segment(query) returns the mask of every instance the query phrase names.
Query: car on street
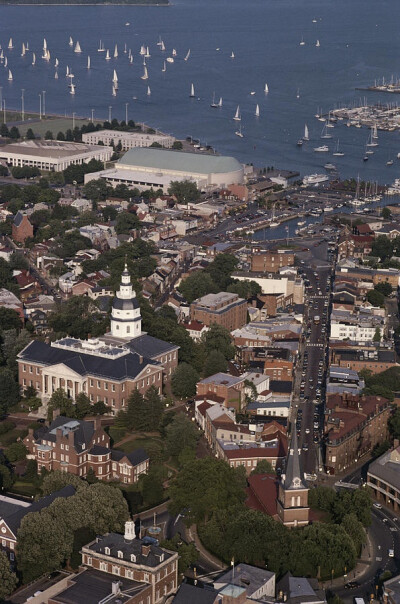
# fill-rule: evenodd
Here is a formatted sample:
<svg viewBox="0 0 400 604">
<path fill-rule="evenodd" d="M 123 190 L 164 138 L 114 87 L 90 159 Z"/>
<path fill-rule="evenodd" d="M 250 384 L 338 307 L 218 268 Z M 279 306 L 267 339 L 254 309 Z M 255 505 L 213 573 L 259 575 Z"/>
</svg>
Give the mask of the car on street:
<svg viewBox="0 0 400 604">
<path fill-rule="evenodd" d="M 388 556 L 392 558 L 394 558 L 394 551 L 393 549 L 389 549 L 388 552 Z"/>
<path fill-rule="evenodd" d="M 373 507 L 378 508 L 376 509 L 381 509 L 382 507 L 382 505 L 380 503 L 376 502 L 374 504 L 373 502 Z"/>
</svg>

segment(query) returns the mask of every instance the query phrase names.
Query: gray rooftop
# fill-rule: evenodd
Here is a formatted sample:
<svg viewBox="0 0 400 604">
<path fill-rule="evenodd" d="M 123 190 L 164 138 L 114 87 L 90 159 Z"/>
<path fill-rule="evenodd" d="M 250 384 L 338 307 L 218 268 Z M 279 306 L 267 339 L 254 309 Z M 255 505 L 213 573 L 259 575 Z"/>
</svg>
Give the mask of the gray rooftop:
<svg viewBox="0 0 400 604">
<path fill-rule="evenodd" d="M 286 468 L 286 472 L 284 476 L 284 488 L 287 490 L 292 490 L 305 489 L 307 488 L 304 481 L 304 477 L 300 462 L 300 451 L 298 446 L 297 431 L 293 426 L 289 454 L 287 459 Z"/>
<path fill-rule="evenodd" d="M 175 151 L 153 148 L 142 148 L 139 147 L 128 150 L 125 154 L 118 162 L 116 166 L 130 167 L 155 168 L 153 169 L 187 172 L 202 174 L 232 172 L 244 169 L 241 164 L 233 157 Z"/>
<path fill-rule="evenodd" d="M 130 541 L 126 541 L 123 534 L 111 532 L 103 536 L 98 537 L 84 548 L 104 555 L 109 555 L 114 558 L 119 558 L 118 552 L 122 552 L 122 559 L 131 562 L 131 556 L 136 555 L 136 564 L 154 568 L 162 564 L 167 560 L 176 555 L 176 553 L 165 549 L 153 544 L 149 544 L 149 551 L 146 556 L 142 551 L 142 545 L 148 545 L 146 538 L 142 539 L 134 539 Z M 109 548 L 110 554 L 105 554 L 105 548 Z"/>
<path fill-rule="evenodd" d="M 273 580 L 273 584 L 275 585 L 275 573 L 265 569 L 242 563 L 235 566 L 234 571 L 233 571 L 232 567 L 218 578 L 214 583 L 215 588 L 219 589 L 228 584 L 234 584 L 246 589 L 247 596 L 250 597 L 269 581 Z"/>
<path fill-rule="evenodd" d="M 368 474 L 378 478 L 393 486 L 395 489 L 400 491 L 400 446 L 395 449 L 387 452 L 374 461 L 369 465 Z"/>
</svg>

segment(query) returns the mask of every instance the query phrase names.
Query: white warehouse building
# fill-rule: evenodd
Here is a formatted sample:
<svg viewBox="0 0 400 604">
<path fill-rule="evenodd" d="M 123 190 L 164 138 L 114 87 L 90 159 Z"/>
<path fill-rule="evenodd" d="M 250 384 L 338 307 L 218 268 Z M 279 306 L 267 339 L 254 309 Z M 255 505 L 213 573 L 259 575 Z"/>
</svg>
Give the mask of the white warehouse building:
<svg viewBox="0 0 400 604">
<path fill-rule="evenodd" d="M 113 153 L 112 147 L 106 146 L 91 145 L 83 143 L 71 142 L 66 142 L 54 140 L 39 141 L 35 140 L 27 140 L 19 143 L 13 143 L 0 147 L 0 160 L 4 160 L 7 164 L 16 167 L 37 167 L 38 169 L 50 171 L 63 171 L 71 165 L 87 163 L 93 159 L 99 160 L 103 162 L 109 161 Z"/>
<path fill-rule="evenodd" d="M 232 157 L 167 150 L 156 148 L 133 148 L 126 153 L 113 168 L 85 175 L 85 183 L 98 178 L 102 178 L 112 185 L 125 184 L 130 188 L 147 189 L 152 188 L 167 191 L 172 181 L 189 180 L 195 182 L 199 190 L 214 187 L 225 187 L 232 184 L 241 184 L 244 180 L 244 167 L 239 161 Z"/>
<path fill-rule="evenodd" d="M 150 147 L 153 143 L 157 143 L 166 148 L 171 148 L 176 139 L 172 136 L 161 134 L 152 134 L 141 132 L 128 132 L 104 129 L 102 130 L 82 134 L 82 141 L 86 143 L 98 145 L 100 141 L 105 145 L 111 145 L 113 142 L 116 146 L 120 142 L 123 150 L 126 150 L 137 147 Z"/>
</svg>

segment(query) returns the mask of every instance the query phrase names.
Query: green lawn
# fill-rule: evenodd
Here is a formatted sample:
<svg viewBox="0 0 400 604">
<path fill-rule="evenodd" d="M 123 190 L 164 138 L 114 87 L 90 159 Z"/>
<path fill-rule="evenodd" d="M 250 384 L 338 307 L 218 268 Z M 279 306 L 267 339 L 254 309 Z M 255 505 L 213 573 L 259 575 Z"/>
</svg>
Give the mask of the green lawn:
<svg viewBox="0 0 400 604">
<path fill-rule="evenodd" d="M 126 453 L 129 453 L 139 448 L 143 448 L 149 455 L 151 462 L 161 462 L 165 461 L 165 455 L 164 446 L 162 441 L 160 437 L 149 437 L 142 435 L 134 436 L 130 439 L 116 448 Z"/>
<path fill-rule="evenodd" d="M 45 133 L 49 130 L 53 133 L 54 139 L 60 131 L 65 133 L 67 129 L 73 129 L 73 121 L 72 117 L 48 118 L 40 120 L 36 116 L 36 118 L 23 122 L 25 123 L 17 126 L 21 135 L 25 136 L 28 128 L 31 128 L 35 134 L 43 137 Z M 75 118 L 75 127 L 80 127 L 89 123 L 90 119 L 81 119 Z"/>
<path fill-rule="evenodd" d="M 4 446 L 5 447 L 9 446 L 11 443 L 16 442 L 18 438 L 19 438 L 23 439 L 28 433 L 27 429 L 20 430 L 16 429 L 14 429 L 0 436 L 0 444 Z"/>
<path fill-rule="evenodd" d="M 21 480 L 17 480 L 14 484 L 9 491 L 10 493 L 29 497 L 34 496 L 38 493 L 37 487 L 32 483 L 25 481 Z"/>
</svg>

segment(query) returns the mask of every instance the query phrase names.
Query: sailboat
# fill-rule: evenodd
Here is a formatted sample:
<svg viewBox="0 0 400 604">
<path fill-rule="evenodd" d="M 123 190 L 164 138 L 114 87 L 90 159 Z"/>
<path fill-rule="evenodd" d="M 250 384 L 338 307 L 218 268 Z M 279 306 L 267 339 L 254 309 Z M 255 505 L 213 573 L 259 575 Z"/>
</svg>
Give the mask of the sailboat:
<svg viewBox="0 0 400 604">
<path fill-rule="evenodd" d="M 36 56 L 34 52 L 32 54 L 32 65 L 34 66 L 36 62 Z"/>
<path fill-rule="evenodd" d="M 118 89 L 118 78 L 116 70 L 114 70 L 113 75 L 113 84 L 116 89 Z"/>
<path fill-rule="evenodd" d="M 69 38 L 69 46 L 72 47 L 73 45 L 73 40 L 71 36 Z"/>
<path fill-rule="evenodd" d="M 378 146 L 377 137 L 378 136 L 374 137 L 374 133 L 372 127 L 371 130 L 366 146 L 369 147 L 374 147 Z"/>
<path fill-rule="evenodd" d="M 132 64 L 134 60 L 133 57 L 133 55 L 131 55 L 129 59 L 130 64 Z"/>
<path fill-rule="evenodd" d="M 29 42 L 27 42 L 25 46 L 26 51 L 29 51 Z"/>
<path fill-rule="evenodd" d="M 115 96 L 113 97 L 117 96 L 117 94 L 115 86 L 113 86 L 112 89 L 112 96 Z"/>
<path fill-rule="evenodd" d="M 77 41 L 75 47 L 74 52 L 78 54 L 82 52 L 79 41 Z"/>
<path fill-rule="evenodd" d="M 8 45 L 8 49 L 11 50 L 14 48 L 13 43 L 12 37 L 11 39 L 10 37 Z"/>
<path fill-rule="evenodd" d="M 87 58 L 87 69 L 90 69 L 91 67 L 91 60 L 89 55 Z"/>
<path fill-rule="evenodd" d="M 117 44 L 115 44 L 114 53 L 114 58 L 118 58 L 118 49 Z"/>
<path fill-rule="evenodd" d="M 105 60 L 107 60 L 107 61 L 111 59 L 110 54 L 108 49 L 107 48 Z"/>
<path fill-rule="evenodd" d="M 191 51 L 189 50 L 191 49 L 189 49 L 185 57 L 184 56 L 184 61 L 187 61 L 189 59 Z"/>
<path fill-rule="evenodd" d="M 66 69 L 66 77 L 68 77 L 70 73 L 69 67 L 67 64 Z"/>
<path fill-rule="evenodd" d="M 300 97 L 300 93 L 299 88 L 297 89 L 296 98 L 299 99 Z"/>
<path fill-rule="evenodd" d="M 255 112 L 255 116 L 258 117 L 260 116 L 260 111 L 258 103 L 256 106 Z"/>
<path fill-rule="evenodd" d="M 344 156 L 344 152 L 340 151 L 339 144 L 339 140 L 338 138 L 337 143 L 336 149 L 333 153 L 334 156 Z"/>
<path fill-rule="evenodd" d="M 333 135 L 329 133 L 328 132 L 327 127 L 328 129 L 328 123 L 329 122 L 325 121 L 321 134 L 321 138 L 326 138 L 324 139 L 332 138 Z"/>
<path fill-rule="evenodd" d="M 195 96 L 195 92 L 194 85 L 192 82 L 191 86 L 190 93 L 189 97 L 192 98 L 196 97 Z"/>
<path fill-rule="evenodd" d="M 267 83 L 265 83 L 264 92 L 266 94 L 269 92 L 269 88 Z"/>
<path fill-rule="evenodd" d="M 222 98 L 221 96 L 218 103 L 218 107 L 222 107 Z"/>
<path fill-rule="evenodd" d="M 45 50 L 42 56 L 42 57 L 44 60 L 49 61 L 50 59 L 50 52 L 49 50 Z"/>
<path fill-rule="evenodd" d="M 148 78 L 148 73 L 147 68 L 148 67 L 144 66 L 144 72 L 142 76 L 141 77 L 142 80 L 147 80 Z"/>
<path fill-rule="evenodd" d="M 151 91 L 149 85 L 147 88 L 147 96 L 150 96 L 151 95 Z"/>
<path fill-rule="evenodd" d="M 54 78 L 57 79 L 59 78 L 58 73 L 56 70 Z"/>
<path fill-rule="evenodd" d="M 71 83 L 70 89 L 70 93 L 71 95 L 75 95 L 75 84 Z"/>
<path fill-rule="evenodd" d="M 214 108 L 218 108 L 219 106 L 219 104 L 215 102 L 215 92 L 213 92 L 212 104 L 211 102 L 210 107 Z"/>
<path fill-rule="evenodd" d="M 105 50 L 104 44 L 100 39 L 99 45 L 98 52 L 104 52 Z"/>
<path fill-rule="evenodd" d="M 372 138 L 374 139 L 378 139 L 378 136 L 377 125 L 375 124 L 372 129 Z"/>
<path fill-rule="evenodd" d="M 144 56 L 147 58 L 150 58 L 151 56 L 149 49 L 149 46 L 146 47 L 146 52 Z"/>
<path fill-rule="evenodd" d="M 163 65 L 162 72 L 166 72 L 166 62 L 164 61 Z"/>
<path fill-rule="evenodd" d="M 156 44 L 156 45 L 161 47 L 163 43 L 161 36 L 159 36 L 159 39 L 157 43 Z"/>
<path fill-rule="evenodd" d="M 305 124 L 304 130 L 303 141 L 309 141 L 309 132 L 307 124 Z"/>
<path fill-rule="evenodd" d="M 26 50 L 25 45 L 23 42 L 22 45 L 21 57 L 24 57 L 26 53 Z"/>
<path fill-rule="evenodd" d="M 244 136 L 241 129 L 241 125 L 240 123 L 239 128 L 236 132 L 235 130 L 235 135 L 239 136 L 240 138 L 244 138 L 242 137 Z"/>
<path fill-rule="evenodd" d="M 304 46 L 305 44 L 305 40 L 304 42 L 303 35 L 299 44 L 300 46 Z"/>
<path fill-rule="evenodd" d="M 146 49 L 144 45 L 142 45 L 139 53 L 141 55 L 145 55 L 146 53 Z"/>
<path fill-rule="evenodd" d="M 320 47 L 320 42 L 318 38 L 315 45 L 316 47 Z"/>
<path fill-rule="evenodd" d="M 235 121 L 241 121 L 240 110 L 239 105 L 238 104 L 235 115 L 233 118 Z"/>
<path fill-rule="evenodd" d="M 7 57 L 5 57 L 4 62 L 4 67 L 7 67 L 8 63 L 8 61 Z"/>
<path fill-rule="evenodd" d="M 165 45 L 163 41 L 161 41 L 160 51 L 161 49 L 161 51 L 165 51 Z"/>
<path fill-rule="evenodd" d="M 167 57 L 166 61 L 170 63 L 174 63 L 174 58 L 172 57 Z"/>
<path fill-rule="evenodd" d="M 177 56 L 177 52 L 176 49 L 173 49 L 172 52 L 172 56 L 175 56 L 173 57 Z"/>
<path fill-rule="evenodd" d="M 127 45 L 125 42 L 124 47 L 124 54 L 127 54 L 128 50 L 127 49 Z"/>
<path fill-rule="evenodd" d="M 8 81 L 13 81 L 13 76 L 11 71 L 9 68 L 8 73 Z"/>
<path fill-rule="evenodd" d="M 56 57 L 54 66 L 57 68 L 59 66 L 59 62 L 57 58 Z"/>
<path fill-rule="evenodd" d="M 232 50 L 230 57 L 232 59 L 236 58 L 235 57 L 235 55 L 233 51 Z"/>
<path fill-rule="evenodd" d="M 280 223 L 275 220 L 275 203 L 273 206 L 271 221 L 270 223 L 270 227 L 276 227 L 280 225 Z"/>
</svg>

